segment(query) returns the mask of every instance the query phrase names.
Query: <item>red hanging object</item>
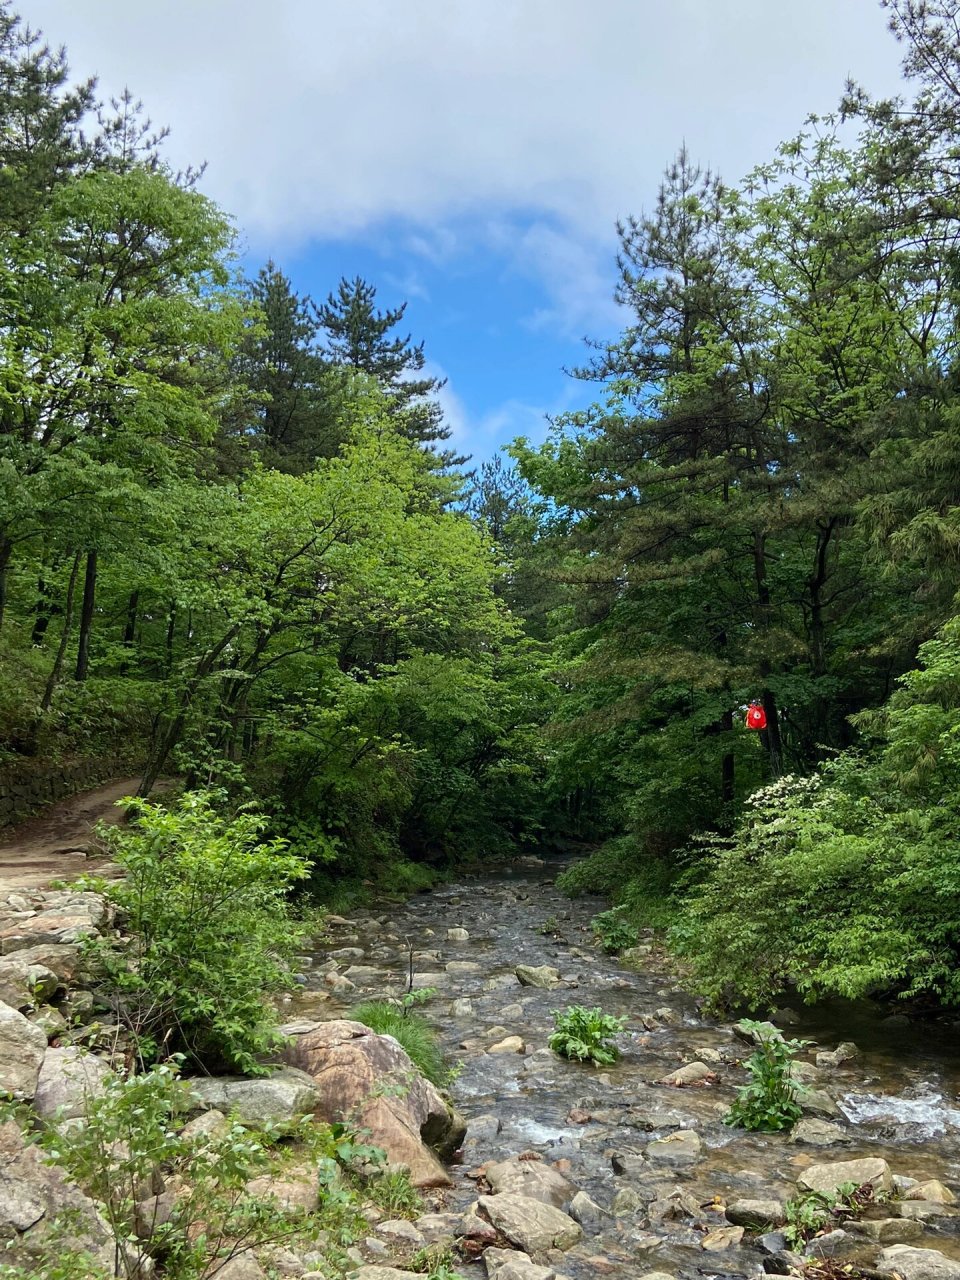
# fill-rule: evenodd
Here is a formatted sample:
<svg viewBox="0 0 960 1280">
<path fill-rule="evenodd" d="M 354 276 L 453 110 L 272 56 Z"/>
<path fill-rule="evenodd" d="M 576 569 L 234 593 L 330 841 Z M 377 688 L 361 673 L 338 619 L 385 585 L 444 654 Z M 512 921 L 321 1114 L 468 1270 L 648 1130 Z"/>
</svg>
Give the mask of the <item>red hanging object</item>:
<svg viewBox="0 0 960 1280">
<path fill-rule="evenodd" d="M 765 711 L 762 705 L 756 702 L 752 702 L 749 707 L 746 716 L 746 728 L 752 730 L 764 730 L 767 726 L 767 719 Z"/>
</svg>

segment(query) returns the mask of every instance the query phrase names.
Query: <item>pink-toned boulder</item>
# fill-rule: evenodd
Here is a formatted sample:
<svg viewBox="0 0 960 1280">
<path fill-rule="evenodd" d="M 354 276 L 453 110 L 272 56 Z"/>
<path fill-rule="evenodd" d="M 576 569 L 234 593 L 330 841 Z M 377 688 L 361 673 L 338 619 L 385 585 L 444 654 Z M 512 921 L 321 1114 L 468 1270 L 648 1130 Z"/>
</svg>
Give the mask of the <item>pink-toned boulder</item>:
<svg viewBox="0 0 960 1280">
<path fill-rule="evenodd" d="M 460 1145 L 466 1126 L 433 1085 L 420 1076 L 407 1054 L 393 1038 L 377 1035 L 362 1024 L 346 1020 L 334 1020 L 320 1024 L 297 1038 L 284 1055 L 287 1061 L 312 1076 L 321 1092 L 314 1114 L 328 1122 L 347 1122 L 370 1132 L 366 1140 L 385 1149 L 390 1164 L 408 1166 L 412 1183 L 417 1187 L 448 1186 L 452 1183 L 437 1155 L 448 1156 Z"/>
</svg>

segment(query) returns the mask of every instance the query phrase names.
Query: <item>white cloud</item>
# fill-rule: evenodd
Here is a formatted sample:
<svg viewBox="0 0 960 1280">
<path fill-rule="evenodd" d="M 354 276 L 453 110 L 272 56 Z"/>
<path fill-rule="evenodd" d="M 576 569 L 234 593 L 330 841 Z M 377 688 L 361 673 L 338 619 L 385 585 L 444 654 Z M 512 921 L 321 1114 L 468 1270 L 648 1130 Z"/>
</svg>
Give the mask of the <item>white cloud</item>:
<svg viewBox="0 0 960 1280">
<path fill-rule="evenodd" d="M 464 214 L 525 212 L 594 236 L 606 235 L 615 218 L 650 200 L 659 172 L 685 137 L 693 154 L 736 178 L 797 127 L 807 111 L 834 106 L 848 71 L 885 90 L 893 86 L 898 54 L 874 0 L 607 0 L 496 0 L 491 4 L 436 0 L 278 0 L 266 7 L 251 0 L 168 0 L 160 6 L 134 0 L 24 0 L 25 15 L 55 42 L 65 41 L 77 74 L 98 71 L 108 92 L 129 83 L 158 120 L 171 124 L 176 161 L 210 161 L 204 187 L 236 215 L 256 247 L 294 246 L 312 237 L 355 233 L 393 216 L 410 220 L 425 252 L 450 252 L 438 227 Z"/>
</svg>

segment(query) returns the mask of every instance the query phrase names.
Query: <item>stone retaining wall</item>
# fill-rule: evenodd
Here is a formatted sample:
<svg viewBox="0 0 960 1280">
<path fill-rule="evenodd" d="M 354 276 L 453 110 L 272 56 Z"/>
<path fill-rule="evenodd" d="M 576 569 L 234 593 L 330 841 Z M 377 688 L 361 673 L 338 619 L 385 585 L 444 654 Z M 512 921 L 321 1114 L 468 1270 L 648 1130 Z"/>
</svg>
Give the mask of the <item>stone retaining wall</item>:
<svg viewBox="0 0 960 1280">
<path fill-rule="evenodd" d="M 0 829 L 13 824 L 39 810 L 88 787 L 92 787 L 124 771 L 116 759 L 84 759 L 53 763 L 48 761 L 30 760 L 0 766 Z"/>
</svg>

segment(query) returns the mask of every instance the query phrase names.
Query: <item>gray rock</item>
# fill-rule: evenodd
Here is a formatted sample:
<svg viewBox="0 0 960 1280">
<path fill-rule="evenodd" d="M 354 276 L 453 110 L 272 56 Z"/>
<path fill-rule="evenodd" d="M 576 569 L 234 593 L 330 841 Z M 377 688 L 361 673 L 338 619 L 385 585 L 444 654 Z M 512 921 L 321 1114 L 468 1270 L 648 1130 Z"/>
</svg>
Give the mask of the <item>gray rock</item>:
<svg viewBox="0 0 960 1280">
<path fill-rule="evenodd" d="M 469 998 L 461 997 L 452 1001 L 450 1008 L 450 1016 L 456 1019 L 460 1019 L 472 1017 L 474 1013 L 473 1003 Z"/>
<path fill-rule="evenodd" d="M 615 1215 L 624 1216 L 636 1213 L 643 1205 L 643 1201 L 637 1191 L 629 1187 L 624 1187 L 617 1191 L 612 1202 L 611 1208 Z"/>
<path fill-rule="evenodd" d="M 811 1240 L 805 1248 L 805 1256 L 813 1258 L 831 1258 L 849 1252 L 853 1243 L 847 1231 L 837 1228 Z"/>
<path fill-rule="evenodd" d="M 729 1204 L 726 1209 L 726 1217 L 732 1224 L 742 1226 L 754 1231 L 761 1231 L 782 1226 L 786 1220 L 784 1205 L 776 1200 L 741 1199 Z"/>
<path fill-rule="evenodd" d="M 960 1261 L 949 1258 L 939 1251 L 914 1247 L 903 1244 L 897 1244 L 883 1249 L 875 1265 L 878 1272 L 895 1273 L 905 1280 L 960 1280 Z"/>
<path fill-rule="evenodd" d="M 766 1021 L 756 1022 L 744 1019 L 732 1025 L 731 1030 L 737 1038 L 751 1045 L 760 1045 L 767 1038 L 782 1039 L 781 1033 L 772 1022 Z"/>
<path fill-rule="evenodd" d="M 813 1165 L 802 1171 L 797 1180 L 798 1185 L 803 1189 L 818 1192 L 829 1197 L 835 1195 L 838 1187 L 848 1181 L 859 1186 L 870 1182 L 876 1191 L 890 1191 L 893 1185 L 890 1167 L 885 1160 L 875 1157 L 869 1157 L 847 1161 Z"/>
<path fill-rule="evenodd" d="M 788 1142 L 820 1147 L 848 1144 L 851 1140 L 846 1131 L 838 1125 L 824 1120 L 806 1117 L 800 1120 L 790 1133 Z"/>
<path fill-rule="evenodd" d="M 246 1252 L 239 1254 L 225 1262 L 221 1267 L 211 1274 L 211 1280 L 267 1280 L 266 1273 L 252 1253 Z"/>
<path fill-rule="evenodd" d="M 9 1094 L 18 1099 L 33 1099 L 41 1066 L 47 1048 L 47 1036 L 44 1030 L 27 1020 L 20 1012 L 6 1004 L 0 1002 L 0 1094 Z"/>
<path fill-rule="evenodd" d="M 692 1062 L 684 1065 L 672 1072 L 661 1078 L 660 1083 L 675 1086 L 681 1086 L 695 1084 L 707 1078 L 712 1075 L 711 1067 L 702 1062 Z"/>
<path fill-rule="evenodd" d="M 744 1233 L 744 1228 L 739 1226 L 730 1226 L 717 1228 L 711 1231 L 700 1240 L 701 1248 L 707 1251 L 716 1252 L 724 1251 L 741 1243 Z"/>
<path fill-rule="evenodd" d="M 787 1236 L 781 1231 L 769 1231 L 757 1237 L 756 1243 L 764 1253 L 772 1255 L 782 1253 L 787 1247 Z"/>
<path fill-rule="evenodd" d="M 858 1231 L 872 1240 L 884 1245 L 902 1244 L 921 1237 L 924 1229 L 921 1221 L 900 1217 L 891 1217 L 882 1219 L 864 1219 L 857 1224 Z"/>
<path fill-rule="evenodd" d="M 455 942 L 464 942 L 469 940 L 469 934 L 467 930 L 461 927 L 456 927 L 447 929 L 447 940 Z"/>
<path fill-rule="evenodd" d="M 515 974 L 521 985 L 542 988 L 554 988 L 560 985 L 561 977 L 558 970 L 548 965 L 532 966 L 520 964 L 515 967 Z"/>
<path fill-rule="evenodd" d="M 910 1200 L 905 1200 L 889 1205 L 889 1212 L 903 1218 L 922 1222 L 932 1218 L 956 1217 L 956 1209 L 936 1201 Z"/>
<path fill-rule="evenodd" d="M 513 1157 L 505 1161 L 488 1164 L 484 1167 L 484 1175 L 494 1194 L 516 1193 L 555 1207 L 559 1209 L 570 1203 L 576 1192 L 575 1186 L 565 1177 L 543 1161 L 533 1160 L 523 1160 Z"/>
<path fill-rule="evenodd" d="M 584 1191 L 578 1191 L 570 1202 L 569 1211 L 570 1215 L 583 1229 L 587 1235 L 598 1235 L 606 1226 L 611 1224 L 614 1216 L 593 1201 Z"/>
<path fill-rule="evenodd" d="M 926 1201 L 949 1205 L 955 1204 L 957 1199 L 954 1193 L 936 1178 L 912 1185 L 906 1192 L 904 1199 L 911 1201 Z"/>
<path fill-rule="evenodd" d="M 614 1173 L 620 1176 L 637 1177 L 647 1172 L 648 1167 L 642 1154 L 627 1152 L 616 1152 L 611 1157 L 611 1165 Z"/>
<path fill-rule="evenodd" d="M 313 1111 L 319 1100 L 320 1092 L 312 1078 L 303 1071 L 290 1067 L 285 1067 L 269 1077 L 258 1079 L 227 1077 L 210 1077 L 190 1079 L 188 1083 L 198 1109 L 235 1113 L 243 1123 L 263 1125 L 288 1121 Z"/>
<path fill-rule="evenodd" d="M 417 1249 L 425 1245 L 424 1237 L 417 1227 L 410 1222 L 402 1219 L 389 1219 L 378 1224 L 376 1228 L 376 1234 L 391 1243 Z"/>
<path fill-rule="evenodd" d="M 692 1130 L 678 1130 L 664 1138 L 650 1143 L 645 1149 L 644 1156 L 651 1164 L 678 1167 L 693 1164 L 702 1157 L 702 1143 L 698 1134 Z"/>
<path fill-rule="evenodd" d="M 16 955 L 0 958 L 0 1000 L 14 1008 L 21 1010 L 29 1010 L 50 999 L 61 984 L 55 973 L 42 964 L 24 962 L 20 955 Z"/>
<path fill-rule="evenodd" d="M 489 1248 L 482 1254 L 488 1280 L 553 1280 L 556 1274 L 552 1268 L 536 1265 L 523 1251 Z"/>
<path fill-rule="evenodd" d="M 72 1046 L 60 1048 L 48 1048 L 41 1066 L 33 1105 L 37 1113 L 45 1119 L 73 1119 L 83 1116 L 90 1100 L 103 1094 L 106 1081 L 113 1075 L 110 1067 L 101 1059 Z"/>
<path fill-rule="evenodd" d="M 798 1094 L 798 1101 L 804 1112 L 819 1116 L 837 1117 L 843 1114 L 832 1096 L 824 1090 L 806 1089 Z"/>
<path fill-rule="evenodd" d="M 513 1193 L 504 1193 L 499 1195 L 481 1196 L 477 1202 L 494 1227 L 508 1240 L 530 1254 L 541 1254 L 552 1248 L 567 1250 L 578 1242 L 583 1234 L 580 1225 L 567 1215 L 552 1206 L 526 1196 Z"/>
<path fill-rule="evenodd" d="M 857 1046 L 852 1042 L 843 1042 L 834 1051 L 818 1051 L 816 1055 L 816 1063 L 818 1068 L 835 1068 L 857 1057 L 859 1053 Z"/>
</svg>

